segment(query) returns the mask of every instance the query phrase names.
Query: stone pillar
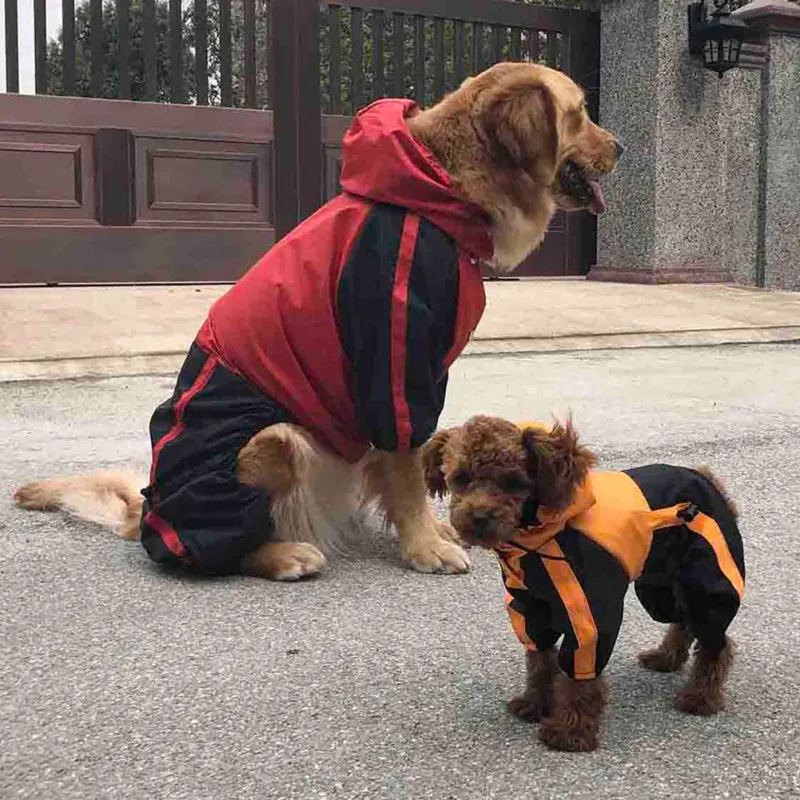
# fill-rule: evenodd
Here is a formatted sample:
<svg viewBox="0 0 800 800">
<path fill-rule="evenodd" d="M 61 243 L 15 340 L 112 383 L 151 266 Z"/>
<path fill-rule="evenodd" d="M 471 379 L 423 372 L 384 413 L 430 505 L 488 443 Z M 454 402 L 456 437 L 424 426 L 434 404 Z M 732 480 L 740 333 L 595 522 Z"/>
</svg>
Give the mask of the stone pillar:
<svg viewBox="0 0 800 800">
<path fill-rule="evenodd" d="M 729 279 L 724 266 L 723 239 L 719 224 L 725 208 L 725 186 L 722 169 L 723 157 L 719 141 L 720 103 L 723 85 L 715 74 L 703 69 L 688 53 L 687 0 L 602 0 L 600 122 L 618 133 L 627 150 L 618 170 L 607 182 L 608 213 L 598 222 L 598 264 L 589 272 L 590 279 L 651 283 L 679 281 L 717 281 Z"/>
<path fill-rule="evenodd" d="M 768 47 L 768 62 L 762 74 L 760 127 L 761 155 L 758 207 L 758 247 L 756 261 L 757 284 L 773 288 L 800 290 L 800 6 L 785 0 L 755 0 L 736 13 L 759 30 Z"/>
</svg>

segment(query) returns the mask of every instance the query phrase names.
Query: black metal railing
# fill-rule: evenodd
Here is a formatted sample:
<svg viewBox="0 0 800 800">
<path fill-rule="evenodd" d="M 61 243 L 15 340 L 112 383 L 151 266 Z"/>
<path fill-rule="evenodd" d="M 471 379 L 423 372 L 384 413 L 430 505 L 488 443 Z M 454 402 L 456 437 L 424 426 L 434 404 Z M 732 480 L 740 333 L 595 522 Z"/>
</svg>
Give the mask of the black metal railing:
<svg viewBox="0 0 800 800">
<path fill-rule="evenodd" d="M 34 25 L 34 86 L 36 94 L 46 94 L 259 108 L 269 106 L 267 78 L 269 0 L 62 0 L 61 28 L 57 37 L 47 38 L 47 0 L 20 0 L 33 3 Z M 4 0 L 6 47 L 5 67 L 7 92 L 19 92 L 19 0 Z"/>
<path fill-rule="evenodd" d="M 253 108 L 272 108 L 268 77 L 270 0 L 63 0 L 59 35 L 48 39 L 47 0 L 3 0 L 6 26 L 6 91 L 19 92 L 19 3 L 33 2 L 35 93 Z M 432 102 L 465 78 L 499 60 L 527 59 L 563 68 L 566 42 L 558 24 L 569 11 L 546 6 L 592 6 L 593 0 L 396 0 L 392 2 L 322 0 L 319 49 L 323 111 L 333 114 L 349 114 L 369 100 L 389 94 L 413 97 L 422 103 Z M 541 6 L 536 15 L 549 23 L 538 29 L 529 27 L 531 5 Z"/>
</svg>

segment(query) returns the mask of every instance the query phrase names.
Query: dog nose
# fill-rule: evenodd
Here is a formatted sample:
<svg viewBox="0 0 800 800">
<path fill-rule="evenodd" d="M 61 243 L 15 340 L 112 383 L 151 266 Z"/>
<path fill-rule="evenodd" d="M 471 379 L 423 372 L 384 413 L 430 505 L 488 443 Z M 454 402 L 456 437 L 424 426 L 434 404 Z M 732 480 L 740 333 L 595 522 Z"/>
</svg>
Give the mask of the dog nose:
<svg viewBox="0 0 800 800">
<path fill-rule="evenodd" d="M 617 159 L 621 158 L 625 150 L 624 146 L 622 144 L 619 140 L 615 140 L 616 155 Z"/>
<path fill-rule="evenodd" d="M 472 517 L 472 524 L 475 534 L 481 536 L 487 532 L 491 521 L 491 513 L 487 511 L 474 511 Z"/>
</svg>

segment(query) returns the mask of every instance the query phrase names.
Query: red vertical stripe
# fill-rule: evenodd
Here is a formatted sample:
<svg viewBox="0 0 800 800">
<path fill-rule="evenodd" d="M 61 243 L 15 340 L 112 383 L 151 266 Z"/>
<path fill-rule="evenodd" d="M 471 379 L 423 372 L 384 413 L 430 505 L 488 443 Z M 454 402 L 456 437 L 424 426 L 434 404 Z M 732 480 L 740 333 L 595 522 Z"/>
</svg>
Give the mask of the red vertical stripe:
<svg viewBox="0 0 800 800">
<path fill-rule="evenodd" d="M 410 450 L 412 427 L 410 415 L 405 393 L 407 350 L 407 308 L 409 281 L 419 225 L 419 217 L 412 214 L 405 215 L 397 261 L 395 267 L 391 314 L 391 347 L 390 362 L 392 390 L 397 438 L 397 447 L 400 452 Z"/>
<path fill-rule="evenodd" d="M 150 474 L 150 484 L 155 487 L 156 468 L 160 453 L 167 444 L 177 438 L 184 428 L 184 411 L 190 400 L 200 392 L 208 382 L 217 363 L 216 358 L 208 357 L 194 382 L 180 397 L 175 405 L 175 419 L 171 429 L 154 445 Z"/>
<path fill-rule="evenodd" d="M 152 503 L 154 508 L 145 516 L 144 523 L 156 531 L 167 549 L 179 558 L 185 558 L 187 554 L 186 550 L 175 529 L 160 517 L 156 512 L 155 507 L 158 502 L 158 489 L 156 479 L 157 466 L 160 455 L 164 447 L 170 442 L 176 439 L 185 428 L 184 413 L 188 404 L 207 384 L 218 361 L 213 357 L 209 356 L 204 363 L 197 377 L 190 387 L 181 395 L 174 407 L 174 422 L 169 431 L 157 441 L 153 449 L 150 476 L 150 484 L 153 490 Z"/>
<path fill-rule="evenodd" d="M 159 534 L 159 536 L 166 547 L 178 558 L 184 558 L 187 552 L 175 529 L 153 511 L 150 511 L 146 516 L 144 522 Z"/>
</svg>

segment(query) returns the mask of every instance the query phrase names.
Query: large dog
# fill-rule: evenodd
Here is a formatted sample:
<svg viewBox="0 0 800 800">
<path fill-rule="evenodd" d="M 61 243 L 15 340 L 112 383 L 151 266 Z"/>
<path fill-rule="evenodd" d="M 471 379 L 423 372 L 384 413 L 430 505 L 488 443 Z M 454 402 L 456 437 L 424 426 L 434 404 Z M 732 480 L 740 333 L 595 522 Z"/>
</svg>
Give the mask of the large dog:
<svg viewBox="0 0 800 800">
<path fill-rule="evenodd" d="M 622 149 L 612 134 L 590 121 L 581 89 L 563 73 L 533 64 L 504 62 L 467 81 L 431 109 L 421 110 L 408 100 L 380 100 L 360 112 L 343 142 L 341 193 L 272 248 L 212 309 L 190 350 L 171 398 L 156 410 L 151 421 L 152 464 L 143 499 L 136 479 L 110 473 L 32 482 L 16 490 L 18 505 L 34 509 L 61 509 L 114 526 L 124 539 L 140 538 L 153 560 L 218 573 L 240 572 L 289 581 L 321 570 L 325 551 L 341 543 L 362 503 L 374 500 L 397 529 L 405 561 L 423 572 L 465 572 L 470 564 L 448 525 L 438 522 L 427 505 L 419 448 L 435 429 L 444 401 L 448 367 L 463 349 L 482 314 L 485 300 L 477 262 L 485 260 L 501 271 L 510 271 L 541 243 L 555 209 L 602 212 L 606 205 L 597 178 L 613 169 Z"/>
</svg>

